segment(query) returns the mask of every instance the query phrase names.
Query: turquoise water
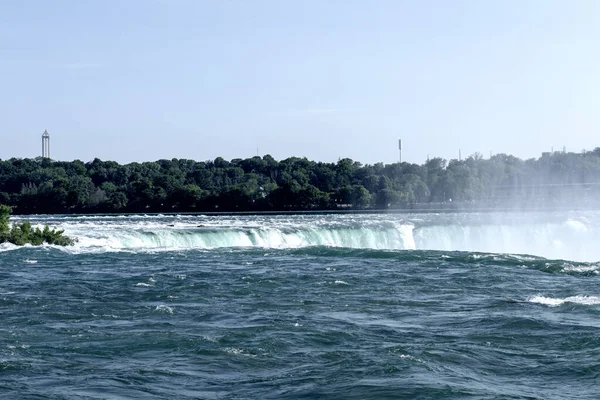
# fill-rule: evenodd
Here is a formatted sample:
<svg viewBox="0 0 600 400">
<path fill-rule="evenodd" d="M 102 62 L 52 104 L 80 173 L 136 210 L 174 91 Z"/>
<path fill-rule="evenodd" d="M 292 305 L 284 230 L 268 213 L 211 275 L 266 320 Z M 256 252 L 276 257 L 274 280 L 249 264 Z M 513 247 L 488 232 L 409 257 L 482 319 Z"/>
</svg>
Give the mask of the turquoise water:
<svg viewBox="0 0 600 400">
<path fill-rule="evenodd" d="M 300 398 L 389 399 L 595 399 L 599 398 L 600 350 L 599 213 L 579 213 L 246 216 L 234 217 L 178 216 L 35 216 L 33 222 L 55 224 L 80 240 L 74 248 L 0 246 L 0 397 L 14 399 L 131 399 L 296 399 Z"/>
</svg>

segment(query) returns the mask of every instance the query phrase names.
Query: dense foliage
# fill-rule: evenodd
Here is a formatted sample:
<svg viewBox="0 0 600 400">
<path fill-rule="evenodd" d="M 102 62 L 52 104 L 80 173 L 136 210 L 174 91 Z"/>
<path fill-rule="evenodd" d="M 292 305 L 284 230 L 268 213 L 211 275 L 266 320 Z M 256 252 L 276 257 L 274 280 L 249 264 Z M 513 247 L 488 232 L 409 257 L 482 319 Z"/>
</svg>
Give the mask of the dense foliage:
<svg viewBox="0 0 600 400">
<path fill-rule="evenodd" d="M 10 227 L 9 222 L 9 218 L 12 211 L 10 207 L 4 205 L 0 205 L 0 243 L 10 242 L 16 245 L 26 245 L 24 244 L 40 245 L 44 243 L 65 246 L 74 244 L 74 240 L 68 237 L 63 235 L 64 231 L 52 229 L 47 226 L 42 230 L 39 228 L 32 228 L 30 222 L 26 221 L 20 224 L 14 224 Z"/>
<path fill-rule="evenodd" d="M 364 165 L 347 158 L 334 163 L 315 162 L 296 157 L 278 161 L 269 156 L 227 161 L 220 157 L 212 161 L 197 162 L 192 160 L 177 159 L 121 165 L 115 162 L 96 159 L 85 164 L 81 161 L 61 162 L 48 159 L 13 159 L 0 161 L 0 203 L 11 205 L 16 213 L 49 213 L 235 211 L 335 209 L 379 209 L 412 207 L 499 206 L 525 205 L 542 206 L 577 202 L 586 204 L 595 201 L 600 180 L 600 147 L 593 151 L 578 153 L 558 152 L 544 155 L 538 159 L 522 160 L 502 153 L 485 160 L 478 153 L 464 160 L 431 159 L 422 165 L 406 163 Z"/>
</svg>

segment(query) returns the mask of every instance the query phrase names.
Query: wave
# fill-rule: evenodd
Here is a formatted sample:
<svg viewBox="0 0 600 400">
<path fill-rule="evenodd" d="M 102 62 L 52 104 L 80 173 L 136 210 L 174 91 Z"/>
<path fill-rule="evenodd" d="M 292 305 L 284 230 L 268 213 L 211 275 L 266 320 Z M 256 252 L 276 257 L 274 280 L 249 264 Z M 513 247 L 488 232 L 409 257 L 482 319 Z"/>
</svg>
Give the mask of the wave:
<svg viewBox="0 0 600 400">
<path fill-rule="evenodd" d="M 293 256 L 373 259 L 394 260 L 412 263 L 421 263 L 425 265 L 434 265 L 442 267 L 446 265 L 470 265 L 474 267 L 498 266 L 515 267 L 539 271 L 550 274 L 564 274 L 578 276 L 595 276 L 600 275 L 600 262 L 581 262 L 562 260 L 550 260 L 543 257 L 512 254 L 478 253 L 462 251 L 417 250 L 411 251 L 359 249 L 324 247 L 309 247 L 300 249 L 290 250 Z"/>
<path fill-rule="evenodd" d="M 600 305 L 600 296 L 573 296 L 562 298 L 556 298 L 540 296 L 538 295 L 530 298 L 526 301 L 533 303 L 537 303 L 551 307 L 557 307 L 568 303 L 582 305 Z"/>
<path fill-rule="evenodd" d="M 16 250 L 20 248 L 20 246 L 14 245 L 10 243 L 3 243 L 1 244 L 0 245 L 0 253 L 5 252 Z M 23 247 L 32 247 L 31 245 L 27 245 Z"/>
</svg>

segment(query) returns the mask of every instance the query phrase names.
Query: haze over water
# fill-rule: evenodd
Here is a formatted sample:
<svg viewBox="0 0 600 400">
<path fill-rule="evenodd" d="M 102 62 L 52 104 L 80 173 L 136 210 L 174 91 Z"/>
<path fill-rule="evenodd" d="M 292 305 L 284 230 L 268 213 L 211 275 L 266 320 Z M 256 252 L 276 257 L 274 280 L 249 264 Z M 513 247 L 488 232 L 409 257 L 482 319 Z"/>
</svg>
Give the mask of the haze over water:
<svg viewBox="0 0 600 400">
<path fill-rule="evenodd" d="M 247 216 L 159 215 L 75 216 L 33 216 L 32 223 L 57 226 L 80 240 L 73 248 L 0 246 L 0 396 L 8 398 L 187 398 L 191 399 L 322 398 L 411 398 L 596 399 L 600 394 L 597 387 L 599 347 L 597 315 L 600 311 L 598 231 L 600 212 L 541 213 L 374 214 Z"/>
</svg>

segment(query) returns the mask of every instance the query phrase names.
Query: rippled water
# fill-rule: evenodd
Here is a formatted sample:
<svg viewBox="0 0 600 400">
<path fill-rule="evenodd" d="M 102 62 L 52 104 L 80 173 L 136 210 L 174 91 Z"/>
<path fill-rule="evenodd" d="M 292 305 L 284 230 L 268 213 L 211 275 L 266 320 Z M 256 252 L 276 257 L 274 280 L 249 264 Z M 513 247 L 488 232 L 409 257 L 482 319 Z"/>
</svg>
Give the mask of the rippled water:
<svg viewBox="0 0 600 400">
<path fill-rule="evenodd" d="M 0 246 L 0 398 L 165 398 L 196 399 L 397 398 L 599 399 L 600 350 L 599 213 L 567 213 L 415 215 L 321 215 L 210 217 L 202 216 L 34 217 L 32 222 L 56 224 L 80 240 L 73 248 Z"/>
</svg>

